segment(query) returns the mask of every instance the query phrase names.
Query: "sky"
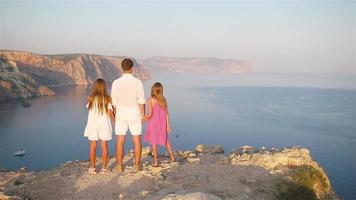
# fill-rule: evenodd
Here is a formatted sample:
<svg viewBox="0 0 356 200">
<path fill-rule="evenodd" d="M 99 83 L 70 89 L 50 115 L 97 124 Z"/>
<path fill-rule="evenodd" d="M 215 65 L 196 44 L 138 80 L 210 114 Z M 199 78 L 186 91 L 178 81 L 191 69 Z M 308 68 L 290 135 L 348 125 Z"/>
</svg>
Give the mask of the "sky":
<svg viewBox="0 0 356 200">
<path fill-rule="evenodd" d="M 208 57 L 241 59 L 250 61 L 255 72 L 291 73 L 356 73 L 356 1 L 296 1 L 292 0 L 276 1 L 193 1 L 150 1 L 15 1 L 0 0 L 0 49 L 22 50 L 45 54 L 88 53 L 109 55 L 132 56 L 140 59 L 152 57 Z"/>
</svg>

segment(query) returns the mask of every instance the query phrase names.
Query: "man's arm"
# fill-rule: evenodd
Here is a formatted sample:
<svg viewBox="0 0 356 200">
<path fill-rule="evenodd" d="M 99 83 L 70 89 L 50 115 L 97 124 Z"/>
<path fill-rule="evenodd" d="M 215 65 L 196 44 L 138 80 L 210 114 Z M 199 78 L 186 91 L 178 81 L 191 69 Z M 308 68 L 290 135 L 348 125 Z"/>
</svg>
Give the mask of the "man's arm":
<svg viewBox="0 0 356 200">
<path fill-rule="evenodd" d="M 145 115 L 145 104 L 139 104 L 140 106 L 140 110 L 142 115 L 142 119 Z"/>
<path fill-rule="evenodd" d="M 117 96 L 115 91 L 116 89 L 115 90 L 116 86 L 114 85 L 116 85 L 114 81 L 111 88 L 111 97 L 112 101 L 113 113 L 116 114 L 117 110 Z"/>
<path fill-rule="evenodd" d="M 146 121 L 147 120 L 152 117 L 153 112 L 152 107 L 152 98 L 149 98 L 148 103 L 148 114 L 149 115 L 145 116 Z"/>
<path fill-rule="evenodd" d="M 138 101 L 141 113 L 142 119 L 144 118 L 145 114 L 145 103 L 144 90 L 143 86 L 142 81 L 139 81 L 138 88 L 137 87 L 138 91 L 137 90 L 138 94 Z"/>
</svg>

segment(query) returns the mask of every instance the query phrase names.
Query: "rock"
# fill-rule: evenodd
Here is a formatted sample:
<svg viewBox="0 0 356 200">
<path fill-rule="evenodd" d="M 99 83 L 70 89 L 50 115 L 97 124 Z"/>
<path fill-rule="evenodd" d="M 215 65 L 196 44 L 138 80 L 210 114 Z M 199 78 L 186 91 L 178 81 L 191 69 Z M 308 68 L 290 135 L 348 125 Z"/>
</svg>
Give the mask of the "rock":
<svg viewBox="0 0 356 200">
<path fill-rule="evenodd" d="M 233 164 L 237 164 L 248 165 L 253 164 L 258 165 L 268 170 L 273 170 L 271 169 L 277 168 L 281 166 L 296 165 L 311 165 L 317 167 L 316 162 L 312 159 L 308 150 L 303 148 L 292 148 L 290 149 L 286 149 L 280 152 L 273 154 L 253 153 L 255 154 L 238 154 L 234 153 L 230 155 L 231 161 Z"/>
<path fill-rule="evenodd" d="M 190 157 L 190 158 L 198 156 L 196 155 L 197 154 L 192 151 L 185 151 L 183 152 L 182 152 L 178 155 L 180 155 L 184 158 L 186 158 Z"/>
<path fill-rule="evenodd" d="M 9 196 L 5 194 L 2 192 L 0 192 L 0 200 L 19 200 L 24 199 L 17 196 L 13 195 Z"/>
<path fill-rule="evenodd" d="M 152 150 L 151 147 L 146 147 L 142 148 L 142 156 L 152 155 L 150 154 L 152 154 Z"/>
<path fill-rule="evenodd" d="M 197 193 L 191 193 L 183 195 L 179 195 L 171 194 L 162 199 L 163 200 L 220 200 L 222 199 L 212 194 L 210 194 L 199 192 L 195 192 Z"/>
<path fill-rule="evenodd" d="M 147 196 L 149 193 L 150 192 L 146 190 L 142 190 L 140 193 L 141 196 Z"/>
<path fill-rule="evenodd" d="M 155 177 L 156 180 L 163 180 L 167 178 L 167 176 L 162 173 L 158 173 Z"/>
<path fill-rule="evenodd" d="M 27 172 L 27 167 L 24 166 L 20 168 L 20 172 Z"/>
<path fill-rule="evenodd" d="M 124 192 L 123 192 L 119 194 L 119 199 L 124 199 L 126 195 Z"/>
<path fill-rule="evenodd" d="M 187 156 L 191 158 L 196 157 L 198 155 L 192 152 L 187 155 Z"/>
<path fill-rule="evenodd" d="M 143 147 L 142 150 L 142 156 L 147 156 L 152 154 L 152 150 L 150 146 L 146 146 L 148 147 Z M 133 155 L 134 153 L 134 149 L 130 149 L 128 152 L 128 153 Z"/>
<path fill-rule="evenodd" d="M 257 152 L 256 148 L 252 147 L 254 146 L 245 145 L 241 147 L 237 150 L 233 151 L 232 152 L 230 155 L 235 154 L 252 154 Z"/>
<path fill-rule="evenodd" d="M 210 145 L 198 144 L 195 149 L 195 152 L 198 154 L 223 154 L 224 152 L 224 150 L 222 146 L 218 145 Z"/>
<path fill-rule="evenodd" d="M 187 158 L 187 162 L 193 164 L 199 164 L 200 163 L 200 159 L 197 157 L 193 158 Z"/>
<path fill-rule="evenodd" d="M 256 165 L 262 167 L 267 170 L 272 174 L 279 172 L 287 176 L 291 176 L 289 174 L 293 172 L 293 169 L 297 167 L 302 175 L 306 177 L 310 177 L 309 173 L 318 174 L 319 178 L 315 184 L 316 185 L 321 185 L 316 188 L 311 185 L 311 189 L 315 191 L 317 197 L 323 199 L 325 195 L 332 194 L 333 193 L 329 179 L 324 171 L 312 158 L 308 149 L 297 147 L 293 147 L 289 148 L 284 148 L 282 151 L 271 154 L 264 147 L 264 152 L 259 152 L 251 154 L 242 153 L 242 154 L 235 152 L 229 155 L 232 164 L 237 165 L 247 165 L 245 166 Z M 310 170 L 302 170 L 306 168 Z M 300 178 L 304 180 L 307 178 Z"/>
<path fill-rule="evenodd" d="M 48 87 L 44 86 L 39 86 L 38 90 L 37 88 L 37 93 L 41 96 L 51 96 L 55 95 L 55 92 L 49 89 Z"/>
</svg>

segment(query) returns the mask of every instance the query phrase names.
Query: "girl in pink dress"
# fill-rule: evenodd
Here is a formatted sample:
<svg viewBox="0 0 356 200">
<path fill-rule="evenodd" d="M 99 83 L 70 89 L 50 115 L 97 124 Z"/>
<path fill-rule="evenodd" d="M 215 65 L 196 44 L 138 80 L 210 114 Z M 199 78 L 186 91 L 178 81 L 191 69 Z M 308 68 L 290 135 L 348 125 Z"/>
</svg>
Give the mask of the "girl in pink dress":
<svg viewBox="0 0 356 200">
<path fill-rule="evenodd" d="M 153 166 L 158 166 L 158 149 L 157 145 L 160 145 L 166 147 L 172 161 L 175 161 L 170 142 L 169 143 L 168 135 L 171 131 L 169 120 L 168 107 L 167 102 L 163 94 L 163 87 L 161 83 L 157 82 L 151 87 L 151 96 L 148 101 L 150 102 L 148 106 L 149 110 L 148 115 L 144 118 L 148 121 L 146 131 L 144 137 L 145 141 L 152 145 L 153 155 L 154 159 Z"/>
</svg>

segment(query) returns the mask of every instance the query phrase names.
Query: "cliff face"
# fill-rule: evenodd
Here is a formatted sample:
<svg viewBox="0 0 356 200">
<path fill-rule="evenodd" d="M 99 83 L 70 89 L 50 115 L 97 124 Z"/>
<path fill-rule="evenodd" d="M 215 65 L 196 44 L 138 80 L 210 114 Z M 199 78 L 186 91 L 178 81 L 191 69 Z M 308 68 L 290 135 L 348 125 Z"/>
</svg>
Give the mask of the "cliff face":
<svg viewBox="0 0 356 200">
<path fill-rule="evenodd" d="M 176 58 L 160 57 L 151 58 L 140 60 L 143 64 L 151 69 L 163 70 L 163 71 L 186 72 L 194 72 L 203 73 L 201 72 L 210 73 L 228 73 L 239 74 L 250 73 L 252 70 L 251 64 L 249 62 L 242 60 L 225 59 L 207 58 Z"/>
<path fill-rule="evenodd" d="M 54 95 L 54 92 L 47 87 L 40 84 L 29 75 L 25 73 L 20 71 L 15 62 L 7 60 L 6 58 L 0 57 L 0 101 L 11 99 L 15 99 L 23 97 L 39 96 L 44 95 Z"/>
<path fill-rule="evenodd" d="M 237 151 L 230 154 L 230 162 L 234 165 L 238 165 L 249 166 L 253 165 L 262 167 L 271 173 L 271 174 L 282 175 L 288 178 L 290 182 L 281 182 L 276 184 L 276 187 L 279 188 L 279 198 L 283 199 L 292 195 L 298 196 L 298 192 L 304 191 L 304 194 L 310 193 L 308 199 L 313 196 L 317 199 L 338 199 L 334 192 L 328 177 L 323 169 L 312 157 L 309 150 L 304 148 L 299 147 L 285 148 L 281 150 L 271 149 L 264 149 L 258 150 L 250 146 L 243 146 Z M 306 197 L 300 199 L 307 199 Z"/>
<path fill-rule="evenodd" d="M 16 66 L 19 72 L 36 82 L 38 84 L 50 87 L 69 85 L 87 85 L 93 83 L 97 78 L 101 77 L 108 81 L 112 81 L 119 77 L 122 74 L 121 63 L 124 57 L 83 54 L 48 55 L 43 55 L 27 52 L 0 50 L 0 55 L 3 59 L 11 62 Z M 146 79 L 150 78 L 149 72 L 134 60 L 135 68 L 135 76 L 141 79 Z M 9 93 L 13 93 L 17 94 L 8 96 L 10 98 L 23 95 L 14 90 L 10 90 L 3 86 L 1 90 L 5 90 Z"/>
</svg>

